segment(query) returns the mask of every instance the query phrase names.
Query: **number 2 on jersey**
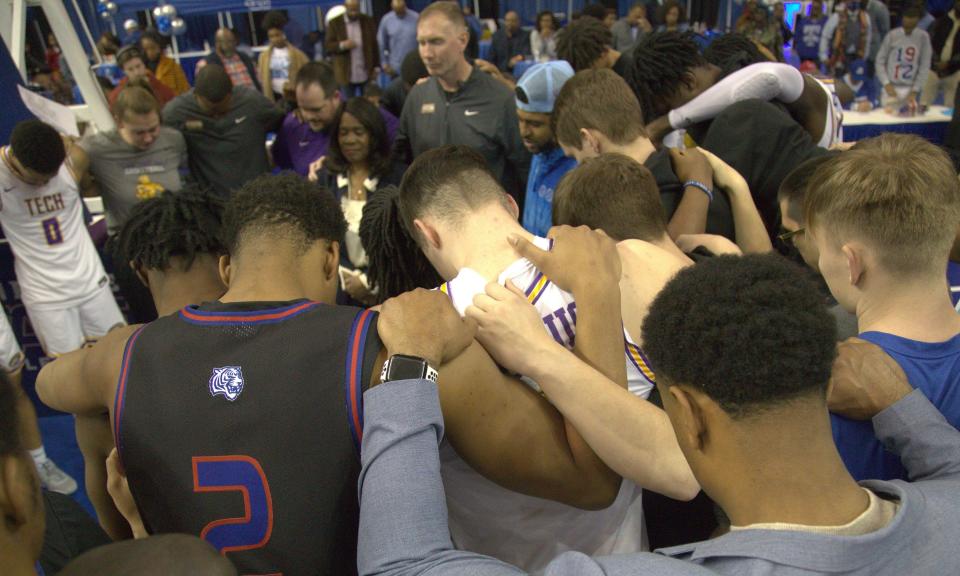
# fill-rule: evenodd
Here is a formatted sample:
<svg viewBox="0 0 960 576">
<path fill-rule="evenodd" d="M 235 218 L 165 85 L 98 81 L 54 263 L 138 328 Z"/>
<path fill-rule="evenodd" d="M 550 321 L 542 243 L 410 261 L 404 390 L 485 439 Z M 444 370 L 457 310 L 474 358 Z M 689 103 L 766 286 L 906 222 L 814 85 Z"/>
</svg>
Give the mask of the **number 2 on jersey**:
<svg viewBox="0 0 960 576">
<path fill-rule="evenodd" d="M 64 241 L 59 222 L 58 217 L 53 217 L 41 221 L 41 223 L 46 241 L 48 245 L 55 245 L 60 244 Z"/>
<path fill-rule="evenodd" d="M 220 492 L 239 491 L 243 494 L 244 516 L 215 520 L 206 525 L 199 536 L 223 554 L 259 548 L 265 546 L 272 534 L 273 522 L 272 498 L 268 482 L 260 463 L 252 457 L 239 455 L 227 456 L 193 457 L 192 461 L 194 484 L 194 492 Z"/>
</svg>

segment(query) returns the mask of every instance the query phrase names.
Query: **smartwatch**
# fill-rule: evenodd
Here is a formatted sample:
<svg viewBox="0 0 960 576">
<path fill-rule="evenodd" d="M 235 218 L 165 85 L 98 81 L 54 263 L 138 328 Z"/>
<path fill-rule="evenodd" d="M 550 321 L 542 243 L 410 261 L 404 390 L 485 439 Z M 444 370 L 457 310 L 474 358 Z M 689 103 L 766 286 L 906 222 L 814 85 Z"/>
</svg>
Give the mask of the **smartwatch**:
<svg viewBox="0 0 960 576">
<path fill-rule="evenodd" d="M 381 383 L 402 380 L 425 379 L 429 380 L 435 383 L 438 381 L 438 374 L 437 370 L 430 366 L 427 360 L 419 357 L 399 354 L 394 354 L 384 364 L 381 373 Z"/>
</svg>

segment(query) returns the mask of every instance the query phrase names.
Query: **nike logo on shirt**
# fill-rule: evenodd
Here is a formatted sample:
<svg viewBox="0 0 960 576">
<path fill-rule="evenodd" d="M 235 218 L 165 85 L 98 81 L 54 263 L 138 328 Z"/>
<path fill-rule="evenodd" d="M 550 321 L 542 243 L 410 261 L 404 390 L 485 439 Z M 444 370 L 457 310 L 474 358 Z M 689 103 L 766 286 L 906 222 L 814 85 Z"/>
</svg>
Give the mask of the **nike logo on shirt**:
<svg viewBox="0 0 960 576">
<path fill-rule="evenodd" d="M 474 111 L 469 110 L 465 110 L 464 114 L 468 117 L 475 116 L 479 114 L 481 112 L 478 110 L 472 110 Z"/>
<path fill-rule="evenodd" d="M 235 124 L 239 124 L 245 121 L 247 117 L 246 116 L 242 116 L 242 117 L 237 118 L 233 121 L 235 121 Z"/>
</svg>

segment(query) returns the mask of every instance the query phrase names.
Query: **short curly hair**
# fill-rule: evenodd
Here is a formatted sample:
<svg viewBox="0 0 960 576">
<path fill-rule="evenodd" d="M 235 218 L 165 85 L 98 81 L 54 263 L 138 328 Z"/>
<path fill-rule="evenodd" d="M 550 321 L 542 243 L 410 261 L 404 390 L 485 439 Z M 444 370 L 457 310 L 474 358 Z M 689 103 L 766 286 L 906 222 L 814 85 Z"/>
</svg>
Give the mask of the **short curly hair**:
<svg viewBox="0 0 960 576">
<path fill-rule="evenodd" d="M 721 36 L 713 41 L 703 52 L 704 58 L 710 63 L 715 65 L 721 69 L 721 73 L 723 77 L 750 65 L 769 61 L 760 51 L 755 43 L 744 35 L 737 33 L 729 33 Z"/>
<path fill-rule="evenodd" d="M 223 243 L 230 255 L 235 256 L 246 242 L 279 237 L 283 237 L 299 247 L 301 253 L 306 252 L 317 241 L 342 241 L 346 228 L 346 223 L 342 212 L 332 193 L 307 181 L 295 173 L 287 172 L 276 175 L 262 175 L 246 183 L 229 201 L 224 213 L 222 229 Z"/>
<path fill-rule="evenodd" d="M 590 17 L 583 17 L 569 24 L 558 33 L 556 46 L 558 59 L 568 61 L 575 71 L 589 69 L 603 54 L 606 50 L 611 48 L 613 44 L 612 33 L 603 24 L 600 20 Z"/>
<path fill-rule="evenodd" d="M 836 326 L 816 288 L 800 267 L 775 254 L 741 256 L 720 256 L 703 261 L 680 272 L 656 297 L 643 324 L 641 341 L 661 384 L 689 386 L 698 389 L 715 401 L 730 417 L 738 419 L 759 414 L 766 410 L 798 398 L 815 394 L 824 397 L 836 354 Z"/>
<path fill-rule="evenodd" d="M 60 135 L 55 128 L 39 120 L 32 119 L 23 121 L 17 124 L 11 134 L 10 147 L 14 156 L 24 167 L 44 175 L 54 175 L 58 173 L 66 157 L 66 151 L 64 143 Z"/>
<path fill-rule="evenodd" d="M 667 32 L 661 32 L 648 35 L 636 45 L 632 53 L 632 62 L 628 79 L 649 121 L 669 112 L 669 101 L 687 80 L 688 75 L 692 69 L 707 64 L 691 33 Z"/>
</svg>

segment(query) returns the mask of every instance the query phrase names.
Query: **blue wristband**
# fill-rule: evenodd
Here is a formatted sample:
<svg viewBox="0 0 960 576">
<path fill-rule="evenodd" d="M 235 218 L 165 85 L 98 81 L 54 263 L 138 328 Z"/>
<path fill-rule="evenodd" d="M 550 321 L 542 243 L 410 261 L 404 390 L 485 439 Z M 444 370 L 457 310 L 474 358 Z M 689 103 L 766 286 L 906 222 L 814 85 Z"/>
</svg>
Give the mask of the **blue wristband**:
<svg viewBox="0 0 960 576">
<path fill-rule="evenodd" d="M 698 181 L 690 180 L 683 183 L 684 189 L 688 187 L 694 187 L 700 190 L 706 194 L 710 202 L 712 202 L 714 198 L 714 194 L 708 186 Z"/>
</svg>

